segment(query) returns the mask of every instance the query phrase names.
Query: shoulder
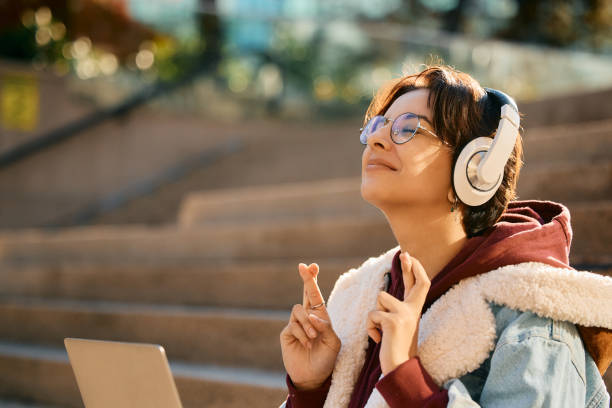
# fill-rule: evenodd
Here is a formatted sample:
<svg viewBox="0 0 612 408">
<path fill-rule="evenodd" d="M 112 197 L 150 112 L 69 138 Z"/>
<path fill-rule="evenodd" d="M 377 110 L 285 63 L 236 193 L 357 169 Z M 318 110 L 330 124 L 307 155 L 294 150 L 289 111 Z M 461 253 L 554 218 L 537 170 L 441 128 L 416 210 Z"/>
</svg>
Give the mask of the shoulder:
<svg viewBox="0 0 612 408">
<path fill-rule="evenodd" d="M 579 401 L 586 401 L 586 406 L 593 407 L 609 406 L 609 395 L 594 360 L 586 350 L 577 326 L 572 322 L 540 316 L 530 311 L 522 311 L 498 304 L 490 303 L 491 310 L 495 318 L 497 339 L 493 352 L 484 364 L 478 370 L 481 375 L 485 372 L 504 383 L 511 381 L 506 374 L 509 366 L 516 370 L 515 374 L 531 385 L 540 384 L 542 390 L 564 390 L 565 397 Z"/>
<path fill-rule="evenodd" d="M 481 287 L 483 295 L 487 301 L 508 306 L 514 309 L 531 311 L 540 316 L 550 317 L 555 320 L 566 321 L 587 326 L 608 327 L 612 318 L 612 278 L 599 275 L 586 271 L 580 271 L 555 267 L 536 262 L 527 262 L 519 264 L 505 266 L 476 277 L 477 282 Z"/>
<path fill-rule="evenodd" d="M 529 311 L 521 311 L 497 304 L 490 304 L 491 309 L 494 314 L 498 338 L 491 354 L 477 369 L 462 376 L 458 380 L 470 397 L 484 405 L 496 402 L 504 401 L 507 406 L 548 406 L 571 407 L 585 406 L 602 408 L 609 406 L 609 396 L 595 364 L 583 347 L 577 327 L 573 323 L 539 316 Z M 450 390 L 458 381 L 453 379 L 444 384 Z"/>
<path fill-rule="evenodd" d="M 498 304 L 489 303 L 495 318 L 497 339 L 494 353 L 513 353 L 519 350 L 524 353 L 532 353 L 532 359 L 541 360 L 544 365 L 544 360 L 556 358 L 559 350 L 567 351 L 567 355 L 572 365 L 583 382 L 586 383 L 586 368 L 585 349 L 576 325 L 568 321 L 558 320 L 540 316 L 530 311 L 522 311 Z"/>
</svg>

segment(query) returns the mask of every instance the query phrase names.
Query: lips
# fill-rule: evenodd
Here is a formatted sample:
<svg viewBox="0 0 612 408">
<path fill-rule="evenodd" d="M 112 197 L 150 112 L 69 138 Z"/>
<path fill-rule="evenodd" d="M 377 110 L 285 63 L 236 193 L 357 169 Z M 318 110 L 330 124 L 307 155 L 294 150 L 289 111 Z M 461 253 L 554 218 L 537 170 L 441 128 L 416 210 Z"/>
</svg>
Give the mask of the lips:
<svg viewBox="0 0 612 408">
<path fill-rule="evenodd" d="M 378 165 L 386 167 L 394 171 L 396 170 L 390 163 L 379 158 L 375 158 L 368 161 L 367 163 L 368 167 L 370 165 Z"/>
</svg>

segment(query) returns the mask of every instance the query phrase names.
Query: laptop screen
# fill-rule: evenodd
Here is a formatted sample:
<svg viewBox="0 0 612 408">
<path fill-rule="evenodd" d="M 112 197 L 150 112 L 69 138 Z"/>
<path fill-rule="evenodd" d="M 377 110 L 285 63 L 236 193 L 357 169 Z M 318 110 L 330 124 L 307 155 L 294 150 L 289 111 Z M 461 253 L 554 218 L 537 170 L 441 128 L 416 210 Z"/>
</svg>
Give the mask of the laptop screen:
<svg viewBox="0 0 612 408">
<path fill-rule="evenodd" d="M 146 408 L 183 408 L 170 370 L 164 349 L 161 345 L 67 338 L 64 341 L 83 401 L 86 408 Z"/>
</svg>

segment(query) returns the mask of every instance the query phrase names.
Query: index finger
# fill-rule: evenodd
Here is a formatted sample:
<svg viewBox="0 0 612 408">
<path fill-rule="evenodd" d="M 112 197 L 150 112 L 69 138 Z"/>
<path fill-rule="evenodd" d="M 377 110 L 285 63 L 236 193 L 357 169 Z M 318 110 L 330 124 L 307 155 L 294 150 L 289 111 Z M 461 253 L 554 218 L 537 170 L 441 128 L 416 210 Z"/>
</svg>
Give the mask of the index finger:
<svg viewBox="0 0 612 408">
<path fill-rule="evenodd" d="M 316 278 L 320 267 L 315 263 L 308 266 L 302 263 L 299 266 L 299 272 L 304 283 L 303 300 L 303 306 L 305 309 L 309 309 L 313 306 L 319 305 L 324 302 L 324 300 L 317 283 Z"/>
<path fill-rule="evenodd" d="M 431 282 L 427 274 L 422 265 L 416 258 L 412 258 L 412 271 L 413 271 L 415 280 L 414 285 L 406 295 L 404 301 L 409 303 L 415 301 L 422 306 L 426 299 L 427 294 L 428 294 Z"/>
</svg>

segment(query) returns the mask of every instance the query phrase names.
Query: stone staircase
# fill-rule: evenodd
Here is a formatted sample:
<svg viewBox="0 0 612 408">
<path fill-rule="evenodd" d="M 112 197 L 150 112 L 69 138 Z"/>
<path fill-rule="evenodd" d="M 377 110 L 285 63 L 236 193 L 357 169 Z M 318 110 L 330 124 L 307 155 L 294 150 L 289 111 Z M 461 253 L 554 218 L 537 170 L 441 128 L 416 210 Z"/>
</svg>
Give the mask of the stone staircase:
<svg viewBox="0 0 612 408">
<path fill-rule="evenodd" d="M 83 407 L 62 343 L 65 336 L 156 343 L 165 347 L 184 407 L 276 407 L 286 396 L 279 338 L 294 303 L 301 302 L 302 287 L 297 271 L 298 262 L 317 262 L 321 268 L 319 283 L 326 299 L 338 275 L 397 244 L 382 214 L 360 198 L 358 176 L 225 189 L 193 193 L 184 198 L 176 225 L 153 226 L 93 226 L 52 230 L 25 230 L 0 233 L 0 399 L 0 407 Z M 574 267 L 612 275 L 612 120 L 594 122 L 532 129 L 525 138 L 525 165 L 519 183 L 519 197 L 562 201 L 570 208 L 574 233 L 571 258 Z M 606 374 L 607 387 L 612 390 L 612 369 Z"/>
</svg>

